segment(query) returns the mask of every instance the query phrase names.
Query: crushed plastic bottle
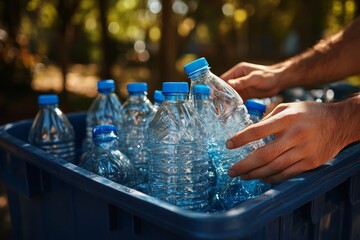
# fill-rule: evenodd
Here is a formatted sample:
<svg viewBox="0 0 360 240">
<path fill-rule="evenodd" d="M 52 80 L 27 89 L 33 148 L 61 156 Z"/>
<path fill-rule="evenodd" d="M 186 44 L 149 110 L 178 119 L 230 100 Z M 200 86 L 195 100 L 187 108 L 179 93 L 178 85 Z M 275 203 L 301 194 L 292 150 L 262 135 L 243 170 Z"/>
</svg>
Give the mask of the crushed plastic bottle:
<svg viewBox="0 0 360 240">
<path fill-rule="evenodd" d="M 130 187 L 134 187 L 138 183 L 136 171 L 135 167 L 133 166 L 131 162 L 120 150 L 119 142 L 115 126 L 111 125 L 98 125 L 92 130 L 93 144 L 91 149 L 83 154 L 80 161 L 79 166 L 84 168 L 94 173 L 109 179 L 113 181 L 124 185 Z"/>
</svg>

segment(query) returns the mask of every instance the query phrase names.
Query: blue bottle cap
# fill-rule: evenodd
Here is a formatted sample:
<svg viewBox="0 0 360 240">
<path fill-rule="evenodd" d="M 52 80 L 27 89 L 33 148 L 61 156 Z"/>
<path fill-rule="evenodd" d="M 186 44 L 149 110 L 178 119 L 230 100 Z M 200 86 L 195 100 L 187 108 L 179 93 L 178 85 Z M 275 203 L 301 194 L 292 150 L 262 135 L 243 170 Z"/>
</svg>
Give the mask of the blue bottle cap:
<svg viewBox="0 0 360 240">
<path fill-rule="evenodd" d="M 116 135 L 117 135 L 117 131 L 114 125 L 108 124 L 104 124 L 96 126 L 95 126 L 92 131 L 92 136 L 95 137 L 101 134 L 105 134 L 112 133 L 112 132 Z"/>
<path fill-rule="evenodd" d="M 165 97 L 164 96 L 160 90 L 155 90 L 154 93 L 154 101 L 159 102 L 160 102 L 164 101 Z"/>
<path fill-rule="evenodd" d="M 209 96 L 210 94 L 210 90 L 209 86 L 208 86 L 204 84 L 198 84 L 194 86 L 193 89 L 193 93 L 196 94 L 201 94 Z"/>
<path fill-rule="evenodd" d="M 136 92 L 144 92 L 148 90 L 148 88 L 147 83 L 143 82 L 137 82 L 135 83 L 129 83 L 127 86 L 127 90 L 129 93 Z"/>
<path fill-rule="evenodd" d="M 209 65 L 205 58 L 203 57 L 189 63 L 184 66 L 184 69 L 187 75 L 189 76 L 198 71 L 204 68 L 208 68 L 209 66 Z"/>
<path fill-rule="evenodd" d="M 260 112 L 264 113 L 266 109 L 266 105 L 260 102 L 253 100 L 250 99 L 246 101 L 245 106 L 248 108 L 246 109 L 252 110 L 256 110 Z"/>
<path fill-rule="evenodd" d="M 162 86 L 162 92 L 163 94 L 172 93 L 188 93 L 189 89 L 188 83 L 186 82 L 164 82 Z"/>
<path fill-rule="evenodd" d="M 114 80 L 110 79 L 106 79 L 108 80 L 101 80 L 97 82 L 98 91 L 101 92 L 109 92 L 114 90 L 115 88 L 115 84 Z"/>
<path fill-rule="evenodd" d="M 58 104 L 59 100 L 57 95 L 55 94 L 47 94 L 43 95 L 40 95 L 38 98 L 38 104 L 42 105 L 53 104 Z"/>
</svg>

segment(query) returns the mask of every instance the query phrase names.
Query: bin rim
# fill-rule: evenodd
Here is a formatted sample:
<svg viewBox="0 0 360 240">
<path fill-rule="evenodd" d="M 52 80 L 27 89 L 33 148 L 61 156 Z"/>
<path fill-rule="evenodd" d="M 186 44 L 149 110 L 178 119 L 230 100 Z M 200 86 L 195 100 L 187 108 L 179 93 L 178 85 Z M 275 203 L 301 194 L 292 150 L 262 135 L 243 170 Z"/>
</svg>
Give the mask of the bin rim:
<svg viewBox="0 0 360 240">
<path fill-rule="evenodd" d="M 80 189 L 103 199 L 116 206 L 132 213 L 137 216 L 180 234 L 200 238 L 214 239 L 234 237 L 238 238 L 245 237 L 277 218 L 288 214 L 299 207 L 343 182 L 350 176 L 360 170 L 360 143 L 355 143 L 343 149 L 339 154 L 329 161 L 316 169 L 309 171 L 275 185 L 269 190 L 257 198 L 251 199 L 230 210 L 223 213 L 210 214 L 194 212 L 177 207 L 97 175 L 62 159 L 54 157 L 38 148 L 17 138 L 9 133 L 11 129 L 22 124 L 29 124 L 29 120 L 22 120 L 0 126 L 0 147 L 12 155 L 19 157 L 25 157 L 28 162 L 56 177 L 76 188 Z M 85 113 L 79 113 L 67 114 L 69 118 L 84 117 Z M 350 165 L 347 160 L 353 161 Z"/>
</svg>

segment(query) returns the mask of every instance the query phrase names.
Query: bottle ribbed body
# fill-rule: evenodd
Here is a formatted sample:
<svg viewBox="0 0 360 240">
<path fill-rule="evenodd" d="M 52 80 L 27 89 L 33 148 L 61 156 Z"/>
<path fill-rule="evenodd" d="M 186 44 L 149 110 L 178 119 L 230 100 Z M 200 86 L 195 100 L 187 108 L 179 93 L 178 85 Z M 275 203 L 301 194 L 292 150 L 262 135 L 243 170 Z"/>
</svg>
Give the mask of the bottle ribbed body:
<svg viewBox="0 0 360 240">
<path fill-rule="evenodd" d="M 73 127 L 65 115 L 61 111 L 58 107 L 57 103 L 41 104 L 40 103 L 39 108 L 40 108 L 34 120 L 28 136 L 28 139 L 31 144 L 38 147 L 52 155 L 56 157 L 60 157 L 69 162 L 75 163 L 75 133 Z M 46 94 L 45 97 L 49 97 Z"/>
<path fill-rule="evenodd" d="M 186 95 L 182 94 L 176 95 L 165 95 L 165 101 L 158 110 L 149 126 L 146 139 L 150 150 L 149 174 L 150 194 L 155 197 L 178 206 L 185 209 L 200 211 L 207 211 L 209 206 L 209 176 L 208 171 L 209 167 L 205 129 L 194 109 L 186 99 Z"/>
<path fill-rule="evenodd" d="M 155 111 L 151 102 L 147 97 L 145 93 L 131 93 L 126 100 L 123 105 L 124 115 L 123 119 L 124 125 L 124 152 L 128 158 L 132 161 L 138 172 L 139 183 L 138 190 L 144 192 L 148 192 L 148 170 L 149 152 L 145 143 L 145 138 L 146 130 L 150 120 L 154 117 Z"/>
<path fill-rule="evenodd" d="M 86 136 L 83 142 L 83 151 L 85 152 L 91 149 L 93 143 L 92 134 L 92 129 L 98 125 L 105 124 L 111 124 L 115 126 L 118 132 L 119 137 L 120 141 L 123 137 L 123 110 L 120 102 L 118 98 L 114 92 L 110 92 L 100 93 L 99 93 L 93 102 L 88 110 L 86 118 Z"/>
</svg>

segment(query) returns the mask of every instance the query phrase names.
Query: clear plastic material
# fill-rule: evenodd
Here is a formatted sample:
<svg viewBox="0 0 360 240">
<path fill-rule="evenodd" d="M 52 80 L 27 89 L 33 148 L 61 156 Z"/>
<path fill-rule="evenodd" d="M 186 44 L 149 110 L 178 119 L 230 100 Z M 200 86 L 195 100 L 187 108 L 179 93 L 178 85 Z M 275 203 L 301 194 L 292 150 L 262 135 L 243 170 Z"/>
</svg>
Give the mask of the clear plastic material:
<svg viewBox="0 0 360 240">
<path fill-rule="evenodd" d="M 212 129 L 216 129 L 218 124 L 217 119 L 214 108 L 209 99 L 210 89 L 207 85 L 199 84 L 193 89 L 194 97 L 194 105 L 195 109 L 199 115 L 201 120 L 205 127 L 207 138 L 207 149 L 209 157 L 209 183 L 211 187 L 210 192 L 210 200 L 213 196 L 215 194 L 215 190 L 217 182 L 217 178 L 216 167 L 214 166 L 218 166 L 219 155 L 221 157 L 221 149 L 218 145 L 216 134 L 216 132 Z"/>
<path fill-rule="evenodd" d="M 111 125 L 99 125 L 94 128 L 92 132 L 93 140 L 94 143 L 91 149 L 83 154 L 80 161 L 79 166 L 84 168 L 94 173 L 109 179 L 113 181 L 124 185 L 130 187 L 134 187 L 137 183 L 137 179 L 136 170 L 130 161 L 120 150 L 118 138 L 117 133 L 115 126 Z"/>
<path fill-rule="evenodd" d="M 216 136 L 219 156 L 215 157 L 218 161 L 216 168 L 218 179 L 216 200 L 214 201 L 219 203 L 219 211 L 223 208 L 231 208 L 248 199 L 258 196 L 256 185 L 257 180 L 251 181 L 242 181 L 239 177 L 232 179 L 227 175 L 227 171 L 233 164 L 242 159 L 259 147 L 265 145 L 262 140 L 251 142 L 237 149 L 229 150 L 226 147 L 226 140 L 239 131 L 252 124 L 252 122 L 245 106 L 239 94 L 229 85 L 211 72 L 208 64 L 205 58 L 200 58 L 186 65 L 184 68 L 191 81 L 191 87 L 189 99 L 193 104 L 195 100 L 194 92 L 194 87 L 199 84 L 203 84 L 209 86 L 210 90 L 209 98 L 215 112 L 217 125 L 212 128 Z"/>
<path fill-rule="evenodd" d="M 251 119 L 253 123 L 256 123 L 260 121 L 261 120 L 266 109 L 266 105 L 260 102 L 250 99 L 246 101 L 245 105 L 247 109 Z"/>
<path fill-rule="evenodd" d="M 125 148 L 124 152 L 126 155 L 132 162 L 138 171 L 138 175 L 140 184 L 137 189 L 147 194 L 148 190 L 148 167 L 149 153 L 145 143 L 145 134 L 149 121 L 153 118 L 155 111 L 152 104 L 147 96 L 147 83 L 137 82 L 139 83 L 129 83 L 127 87 L 129 95 L 123 105 L 124 114 L 123 118 L 124 122 L 124 142 Z"/>
<path fill-rule="evenodd" d="M 208 171 L 209 167 L 206 146 L 206 131 L 197 114 L 193 106 L 187 101 L 188 85 L 186 82 L 165 82 L 163 85 L 163 93 L 165 96 L 165 100 L 150 123 L 147 133 L 147 143 L 149 148 L 151 159 L 149 163 L 149 173 L 150 195 L 185 209 L 204 212 L 209 210 L 209 190 Z"/>
<path fill-rule="evenodd" d="M 31 144 L 38 147 L 56 157 L 62 158 L 71 163 L 75 163 L 75 135 L 73 127 L 66 117 L 58 107 L 58 96 L 53 94 L 41 95 L 38 98 L 39 108 L 40 108 L 34 120 L 28 136 L 28 139 Z"/>
<path fill-rule="evenodd" d="M 264 114 L 266 110 L 266 104 L 263 103 L 256 100 L 250 99 L 248 100 L 247 100 L 245 104 L 247 108 L 248 112 L 253 123 L 257 123 L 258 122 L 262 119 Z M 275 139 L 273 135 L 266 136 L 268 137 L 263 138 L 264 143 L 266 144 Z"/>
<path fill-rule="evenodd" d="M 93 143 L 92 138 L 92 131 L 95 126 L 103 124 L 110 124 L 115 126 L 119 135 L 119 139 L 123 139 L 123 110 L 120 101 L 115 93 L 115 84 L 114 80 L 108 79 L 110 80 L 102 80 L 98 81 L 97 86 L 98 90 L 98 94 L 92 103 L 87 113 L 86 120 L 86 136 L 83 141 L 83 152 L 90 150 Z"/>
</svg>

